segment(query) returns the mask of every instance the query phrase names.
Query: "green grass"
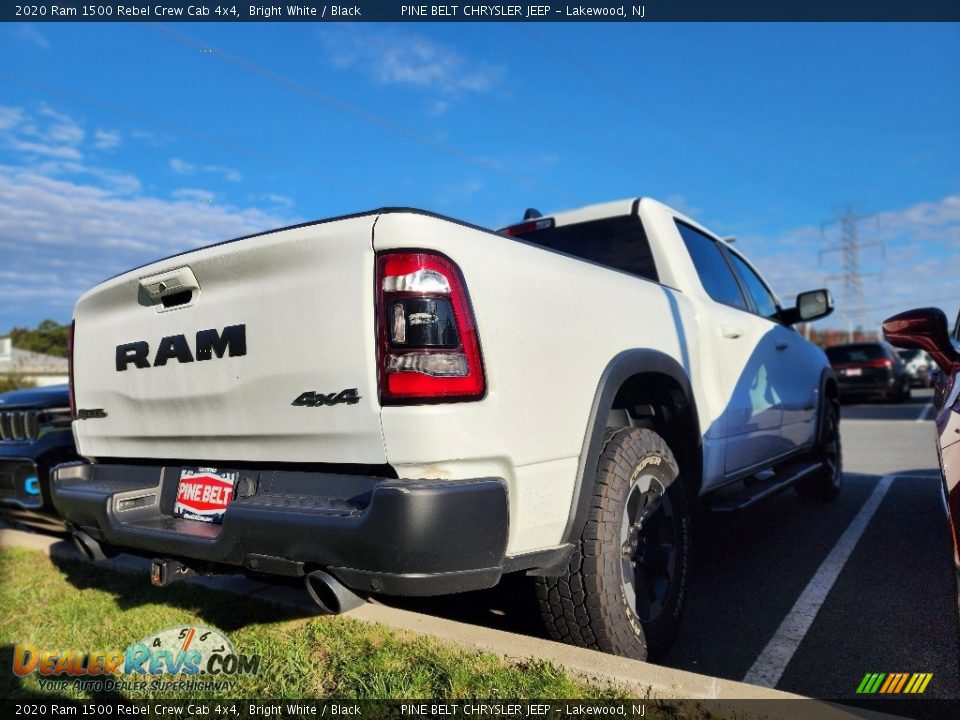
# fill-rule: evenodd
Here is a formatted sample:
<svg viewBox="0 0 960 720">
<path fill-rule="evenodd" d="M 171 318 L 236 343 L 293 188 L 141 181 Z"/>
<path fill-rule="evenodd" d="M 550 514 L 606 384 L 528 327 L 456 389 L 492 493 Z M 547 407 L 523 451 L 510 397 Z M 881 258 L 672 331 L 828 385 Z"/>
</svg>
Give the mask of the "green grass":
<svg viewBox="0 0 960 720">
<path fill-rule="evenodd" d="M 72 683 L 56 695 L 80 699 L 96 697 L 229 698 L 437 698 L 552 698 L 613 699 L 627 697 L 622 690 L 592 686 L 571 678 L 553 664 L 536 661 L 514 664 L 491 654 L 464 651 L 431 639 L 341 617 L 300 617 L 293 611 L 186 584 L 159 589 L 150 586 L 145 576 L 111 572 L 80 561 L 50 558 L 34 550 L 0 548 L 0 696 L 7 698 L 43 695 L 36 672 L 21 679 L 11 672 L 15 644 L 30 642 L 42 650 L 123 651 L 128 645 L 164 628 L 192 624 L 220 629 L 231 639 L 238 653 L 262 655 L 259 674 L 237 677 L 236 686 L 225 692 L 153 691 L 110 694 L 73 690 Z"/>
</svg>

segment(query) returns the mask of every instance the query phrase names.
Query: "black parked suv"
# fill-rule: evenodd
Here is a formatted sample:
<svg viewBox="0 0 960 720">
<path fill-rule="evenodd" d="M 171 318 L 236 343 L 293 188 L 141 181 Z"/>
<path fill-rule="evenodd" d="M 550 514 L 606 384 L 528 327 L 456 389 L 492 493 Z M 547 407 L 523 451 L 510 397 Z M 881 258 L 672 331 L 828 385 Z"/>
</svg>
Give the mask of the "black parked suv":
<svg viewBox="0 0 960 720">
<path fill-rule="evenodd" d="M 889 344 L 882 342 L 862 342 L 828 347 L 825 352 L 835 372 L 841 399 L 865 399 L 869 398 L 882 399 L 898 403 L 903 402 L 911 396 L 911 379 L 906 371 L 904 362 Z"/>
<path fill-rule="evenodd" d="M 6 521 L 62 530 L 62 523 L 57 519 L 50 500 L 49 475 L 51 468 L 61 463 L 78 460 L 71 428 L 71 416 L 67 384 L 18 390 L 0 394 L 0 516 Z"/>
</svg>

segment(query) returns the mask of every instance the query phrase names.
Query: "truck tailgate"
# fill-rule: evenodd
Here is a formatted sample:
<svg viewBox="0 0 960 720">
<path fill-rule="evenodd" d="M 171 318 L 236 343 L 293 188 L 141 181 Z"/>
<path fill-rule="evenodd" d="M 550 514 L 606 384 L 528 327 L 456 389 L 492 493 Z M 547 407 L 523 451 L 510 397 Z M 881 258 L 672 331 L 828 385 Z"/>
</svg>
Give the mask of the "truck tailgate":
<svg viewBox="0 0 960 720">
<path fill-rule="evenodd" d="M 95 287 L 81 298 L 75 310 L 74 375 L 79 420 L 74 423 L 80 454 L 90 457 L 149 458 L 187 461 L 385 463 L 377 393 L 374 313 L 372 229 L 375 214 L 321 222 L 225 243 L 173 257 L 127 273 Z M 165 307 L 159 294 L 166 293 L 169 302 L 178 283 L 192 284 L 194 277 L 197 286 L 187 303 Z"/>
</svg>

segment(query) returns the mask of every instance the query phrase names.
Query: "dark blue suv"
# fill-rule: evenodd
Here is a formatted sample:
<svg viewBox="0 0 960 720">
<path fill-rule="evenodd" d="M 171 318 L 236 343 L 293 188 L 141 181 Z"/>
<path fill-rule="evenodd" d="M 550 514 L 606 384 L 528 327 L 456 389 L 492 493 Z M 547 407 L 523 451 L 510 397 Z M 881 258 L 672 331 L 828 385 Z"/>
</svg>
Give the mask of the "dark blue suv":
<svg viewBox="0 0 960 720">
<path fill-rule="evenodd" d="M 49 475 L 50 469 L 61 463 L 78 460 L 71 428 L 71 416 L 67 384 L 18 390 L 0 394 L 0 513 L 5 519 L 32 525 L 62 529 L 50 502 Z"/>
</svg>

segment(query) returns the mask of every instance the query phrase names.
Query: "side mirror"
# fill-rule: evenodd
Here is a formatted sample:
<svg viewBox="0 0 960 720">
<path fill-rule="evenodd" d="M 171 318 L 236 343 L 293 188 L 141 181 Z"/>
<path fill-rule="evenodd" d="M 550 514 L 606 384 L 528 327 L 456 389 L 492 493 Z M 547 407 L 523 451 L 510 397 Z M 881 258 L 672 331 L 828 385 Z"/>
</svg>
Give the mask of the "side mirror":
<svg viewBox="0 0 960 720">
<path fill-rule="evenodd" d="M 810 321 L 824 317 L 832 313 L 834 306 L 832 295 L 828 289 L 819 289 L 805 292 L 798 294 L 796 302 L 796 315 L 799 321 Z"/>
<path fill-rule="evenodd" d="M 936 308 L 923 308 L 906 311 L 887 319 L 882 326 L 885 339 L 895 346 L 908 349 L 924 349 L 947 375 L 952 374 L 960 363 L 960 355 L 953 346 L 948 329 L 947 318 L 941 310 Z"/>
</svg>

